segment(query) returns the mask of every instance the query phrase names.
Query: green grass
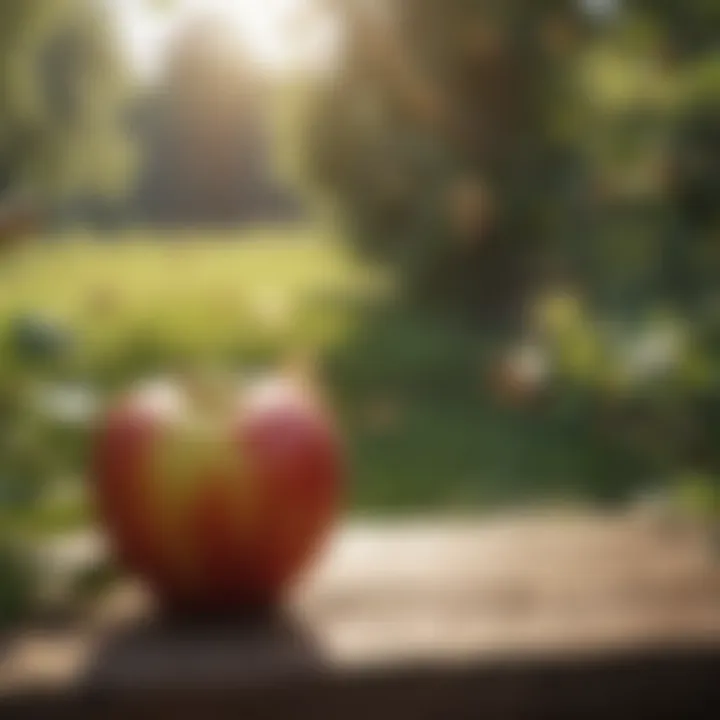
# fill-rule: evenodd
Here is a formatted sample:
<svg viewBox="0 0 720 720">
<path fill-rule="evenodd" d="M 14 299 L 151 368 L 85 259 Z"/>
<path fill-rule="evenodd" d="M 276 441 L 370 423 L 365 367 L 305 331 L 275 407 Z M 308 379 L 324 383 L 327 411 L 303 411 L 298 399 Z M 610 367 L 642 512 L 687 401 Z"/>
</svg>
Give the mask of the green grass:
<svg viewBox="0 0 720 720">
<path fill-rule="evenodd" d="M 113 242 L 95 243 L 76 239 L 56 240 L 5 262 L 1 272 L 0 328 L 26 312 L 49 317 L 68 327 L 81 339 L 76 360 L 94 371 L 121 367 L 134 354 L 166 360 L 192 359 L 205 355 L 265 355 L 307 345 L 321 347 L 331 345 L 346 329 L 341 304 L 326 301 L 338 294 L 348 294 L 372 284 L 374 277 L 349 260 L 328 238 L 291 229 L 251 233 L 240 243 L 231 235 L 191 236 L 157 239 L 139 235 Z M 139 372 L 144 358 L 138 357 Z"/>
<path fill-rule="evenodd" d="M 133 236 L 100 242 L 78 237 L 53 239 L 0 262 L 0 334 L 7 335 L 18 316 L 30 314 L 53 318 L 73 335 L 72 352 L 58 365 L 49 369 L 6 351 L 0 361 L 0 388 L 13 389 L 23 379 L 47 372 L 81 378 L 105 390 L 125 385 L 140 377 L 195 361 L 218 358 L 236 367 L 279 362 L 294 351 L 312 349 L 325 359 L 326 377 L 348 436 L 352 479 L 351 508 L 369 512 L 481 508 L 553 497 L 597 497 L 611 475 L 622 485 L 627 474 L 603 467 L 603 448 L 594 445 L 586 429 L 560 410 L 540 415 L 501 406 L 489 395 L 485 372 L 493 338 L 390 302 L 368 302 L 386 297 L 393 286 L 390 278 L 355 261 L 328 232 L 279 228 L 265 231 L 174 237 Z M 39 472 L 81 476 L 88 439 L 41 428 L 35 435 L 34 453 L 48 455 Z M 84 518 L 83 509 L 68 503 L 37 507 L 21 522 L 31 528 L 65 527 Z"/>
</svg>

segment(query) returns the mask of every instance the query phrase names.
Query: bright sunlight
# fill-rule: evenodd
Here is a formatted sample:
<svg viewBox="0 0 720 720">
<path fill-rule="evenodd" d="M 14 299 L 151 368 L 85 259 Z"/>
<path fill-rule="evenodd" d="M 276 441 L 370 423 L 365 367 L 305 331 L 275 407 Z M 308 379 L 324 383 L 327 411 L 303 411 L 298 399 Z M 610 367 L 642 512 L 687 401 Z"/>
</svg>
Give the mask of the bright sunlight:
<svg viewBox="0 0 720 720">
<path fill-rule="evenodd" d="M 329 65 L 337 44 L 337 28 L 328 13 L 321 10 L 313 0 L 180 0 L 157 7 L 146 0 L 105 0 L 113 13 L 117 14 L 122 41 L 136 74 L 142 79 L 152 79 L 161 71 L 169 44 L 177 34 L 201 19 L 209 17 L 219 18 L 224 25 L 237 33 L 238 43 L 242 43 L 251 58 L 268 73 L 319 72 Z"/>
</svg>

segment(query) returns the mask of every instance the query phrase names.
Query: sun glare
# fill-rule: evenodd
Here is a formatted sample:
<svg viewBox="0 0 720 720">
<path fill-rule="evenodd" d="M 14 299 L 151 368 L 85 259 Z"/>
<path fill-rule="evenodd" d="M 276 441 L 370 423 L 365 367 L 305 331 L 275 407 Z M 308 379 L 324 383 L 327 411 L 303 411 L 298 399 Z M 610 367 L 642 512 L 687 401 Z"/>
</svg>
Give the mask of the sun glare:
<svg viewBox="0 0 720 720">
<path fill-rule="evenodd" d="M 337 29 L 329 16 L 318 10 L 311 0 L 179 0 L 162 9 L 155 9 L 145 0 L 107 0 L 117 15 L 120 31 L 131 62 L 139 75 L 146 78 L 155 76 L 161 70 L 169 42 L 176 34 L 203 17 L 217 17 L 237 34 L 237 38 L 258 65 L 272 73 L 322 70 L 331 61 L 337 40 Z"/>
</svg>

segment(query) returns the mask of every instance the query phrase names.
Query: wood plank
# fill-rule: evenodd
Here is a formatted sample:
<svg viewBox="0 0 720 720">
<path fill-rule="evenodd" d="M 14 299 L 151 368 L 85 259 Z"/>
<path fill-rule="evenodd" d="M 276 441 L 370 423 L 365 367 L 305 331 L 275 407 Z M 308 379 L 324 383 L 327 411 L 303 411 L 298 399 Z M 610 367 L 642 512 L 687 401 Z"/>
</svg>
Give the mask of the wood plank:
<svg viewBox="0 0 720 720">
<path fill-rule="evenodd" d="M 118 587 L 86 616 L 62 627 L 25 629 L 8 639 L 0 653 L 0 718 L 4 709 L 106 717 L 166 713 L 170 717 L 199 717 L 206 708 L 263 717 L 475 717 L 479 712 L 500 717 L 693 717 L 720 707 L 720 566 L 706 537 L 692 528 L 674 527 L 633 517 L 533 516 L 480 521 L 474 519 L 355 523 L 342 528 L 314 572 L 276 616 L 241 622 L 179 622 L 159 617 L 141 587 L 129 582 Z M 94 540 L 74 541 L 74 551 L 93 552 Z"/>
</svg>

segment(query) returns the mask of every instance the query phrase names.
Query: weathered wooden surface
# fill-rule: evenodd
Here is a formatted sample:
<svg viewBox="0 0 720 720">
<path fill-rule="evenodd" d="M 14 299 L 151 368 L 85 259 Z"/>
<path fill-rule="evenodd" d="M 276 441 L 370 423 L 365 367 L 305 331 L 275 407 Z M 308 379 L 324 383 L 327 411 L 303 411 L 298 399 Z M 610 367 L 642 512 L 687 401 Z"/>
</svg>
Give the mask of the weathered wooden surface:
<svg viewBox="0 0 720 720">
<path fill-rule="evenodd" d="M 231 717 L 248 710 L 251 717 L 508 717 L 720 717 L 720 566 L 701 533 L 664 526 L 636 517 L 584 517 L 357 524 L 341 530 L 318 568 L 294 596 L 281 616 L 248 622 L 175 622 L 158 617 L 140 589 L 129 584 L 118 588 L 94 610 L 70 625 L 26 630 L 8 639 L 0 652 L 0 710 L 76 715 L 81 711 L 99 717 L 148 716 L 162 712 L 169 717 L 204 717 L 226 709 Z"/>
</svg>

